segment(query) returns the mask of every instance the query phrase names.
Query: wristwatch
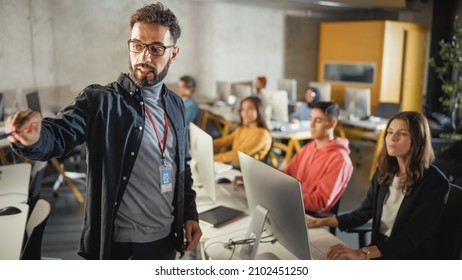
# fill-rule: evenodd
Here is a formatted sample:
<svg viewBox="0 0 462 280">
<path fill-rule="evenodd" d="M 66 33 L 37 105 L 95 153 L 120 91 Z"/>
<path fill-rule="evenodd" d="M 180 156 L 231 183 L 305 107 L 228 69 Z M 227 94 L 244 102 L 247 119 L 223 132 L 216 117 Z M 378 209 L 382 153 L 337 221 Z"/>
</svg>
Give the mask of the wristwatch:
<svg viewBox="0 0 462 280">
<path fill-rule="evenodd" d="M 369 260 L 370 251 L 368 247 L 364 247 L 359 251 L 365 255 L 365 259 L 368 260 Z"/>
</svg>

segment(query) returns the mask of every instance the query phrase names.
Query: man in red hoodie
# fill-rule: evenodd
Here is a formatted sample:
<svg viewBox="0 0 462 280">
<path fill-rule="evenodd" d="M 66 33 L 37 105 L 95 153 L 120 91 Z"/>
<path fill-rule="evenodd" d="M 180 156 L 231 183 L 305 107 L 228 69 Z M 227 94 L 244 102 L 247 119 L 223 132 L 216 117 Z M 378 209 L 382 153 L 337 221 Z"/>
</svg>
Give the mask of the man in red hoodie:
<svg viewBox="0 0 462 280">
<path fill-rule="evenodd" d="M 340 138 L 334 136 L 334 129 L 338 122 L 339 110 L 338 105 L 333 102 L 319 102 L 314 104 L 311 109 L 311 124 L 310 128 L 313 140 L 304 146 L 301 151 L 296 154 L 289 164 L 283 171 L 288 174 L 298 179 L 301 183 L 305 210 L 313 212 L 330 212 L 332 208 L 340 198 L 344 191 L 351 177 L 353 170 L 353 166 L 349 156 L 350 150 L 348 146 L 348 140 Z"/>
</svg>

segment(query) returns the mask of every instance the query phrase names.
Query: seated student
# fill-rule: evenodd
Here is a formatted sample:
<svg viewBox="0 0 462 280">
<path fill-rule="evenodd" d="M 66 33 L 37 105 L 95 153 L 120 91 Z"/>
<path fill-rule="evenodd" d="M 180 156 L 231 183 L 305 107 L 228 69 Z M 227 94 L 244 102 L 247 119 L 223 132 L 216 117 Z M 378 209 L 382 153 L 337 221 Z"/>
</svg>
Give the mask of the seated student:
<svg viewBox="0 0 462 280">
<path fill-rule="evenodd" d="M 312 104 L 316 103 L 320 101 L 320 95 L 318 89 L 310 87 L 308 87 L 305 91 L 305 101 L 299 109 L 289 115 L 289 121 L 293 123 L 298 123 L 301 121 L 305 121 L 310 120 L 310 116 L 311 108 Z"/>
<path fill-rule="evenodd" d="M 340 198 L 344 191 L 351 177 L 353 170 L 353 165 L 349 156 L 350 150 L 348 146 L 348 140 L 340 138 L 334 136 L 334 129 L 337 123 L 339 114 L 339 108 L 337 104 L 333 102 L 319 102 L 313 104 L 311 110 L 311 123 L 310 128 L 313 140 L 304 146 L 294 157 L 283 171 L 288 174 L 298 179 L 301 183 L 304 205 L 306 211 L 317 212 L 330 212 L 332 208 Z"/>
<path fill-rule="evenodd" d="M 261 98 L 262 90 L 263 89 L 266 87 L 267 80 L 265 76 L 258 76 L 255 81 L 255 83 L 256 95 Z"/>
<path fill-rule="evenodd" d="M 243 99 L 240 105 L 240 113 L 241 123 L 237 129 L 228 135 L 214 140 L 213 145 L 215 150 L 231 146 L 231 150 L 221 153 L 215 154 L 214 160 L 220 162 L 231 163 L 237 167 L 240 167 L 238 160 L 238 151 L 240 151 L 259 160 L 263 160 L 271 148 L 272 138 L 270 133 L 267 127 L 265 118 L 263 112 L 261 100 L 256 97 L 248 97 Z"/>
<path fill-rule="evenodd" d="M 178 82 L 178 94 L 182 99 L 184 103 L 185 109 L 185 119 L 186 129 L 189 133 L 189 123 L 195 123 L 197 119 L 199 111 L 197 104 L 192 97 L 193 92 L 194 93 L 196 86 L 196 82 L 194 78 L 190 76 L 186 75 L 182 76 Z"/>
<path fill-rule="evenodd" d="M 424 116 L 416 112 L 401 112 L 390 119 L 386 128 L 385 144 L 380 155 L 378 169 L 375 175 L 369 192 L 359 208 L 352 212 L 340 216 L 320 219 L 308 219 L 308 225 L 312 227 L 321 226 L 338 227 L 342 230 L 352 228 L 364 224 L 372 218 L 372 240 L 369 246 L 355 250 L 341 244 L 333 246 L 328 253 L 328 258 L 333 259 L 434 259 L 437 255 L 438 242 L 435 235 L 445 201 L 445 196 L 449 189 L 449 183 L 445 176 L 431 163 L 434 159 L 434 154 L 431 142 L 431 136 L 428 124 Z"/>
</svg>

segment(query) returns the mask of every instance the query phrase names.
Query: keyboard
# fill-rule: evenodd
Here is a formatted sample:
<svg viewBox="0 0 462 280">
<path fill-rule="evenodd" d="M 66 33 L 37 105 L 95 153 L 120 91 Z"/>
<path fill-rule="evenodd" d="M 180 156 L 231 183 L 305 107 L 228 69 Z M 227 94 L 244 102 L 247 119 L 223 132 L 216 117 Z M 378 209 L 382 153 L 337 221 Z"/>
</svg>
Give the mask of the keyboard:
<svg viewBox="0 0 462 280">
<path fill-rule="evenodd" d="M 311 245 L 311 256 L 313 260 L 325 260 L 327 259 L 326 254 L 315 247 Z"/>
<path fill-rule="evenodd" d="M 214 162 L 214 172 L 217 174 L 225 172 L 230 170 L 234 167 L 232 165 L 220 162 Z"/>
</svg>

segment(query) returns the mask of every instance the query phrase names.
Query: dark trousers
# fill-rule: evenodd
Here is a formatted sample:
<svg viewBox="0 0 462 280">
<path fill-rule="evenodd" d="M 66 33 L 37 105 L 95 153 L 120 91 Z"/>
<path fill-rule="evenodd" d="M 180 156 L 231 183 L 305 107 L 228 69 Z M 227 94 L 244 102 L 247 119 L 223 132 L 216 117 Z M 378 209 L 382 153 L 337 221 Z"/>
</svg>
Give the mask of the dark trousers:
<svg viewBox="0 0 462 280">
<path fill-rule="evenodd" d="M 112 242 L 111 251 L 111 259 L 116 260 L 125 260 L 129 259 L 136 260 L 174 260 L 176 255 L 176 251 L 174 248 L 173 241 L 170 235 L 164 238 L 156 241 L 145 243 L 121 242 Z"/>
</svg>

